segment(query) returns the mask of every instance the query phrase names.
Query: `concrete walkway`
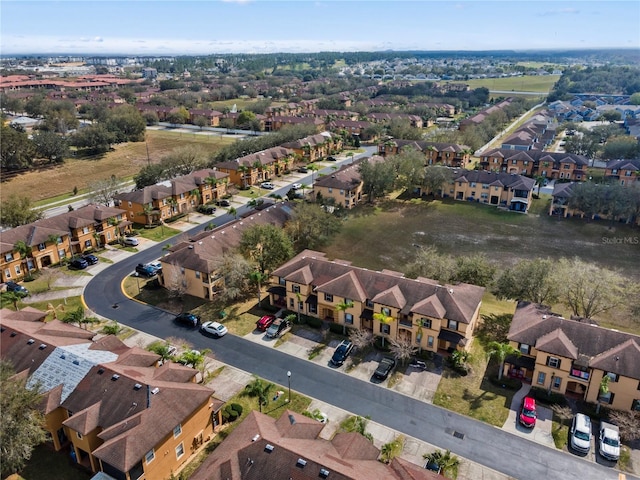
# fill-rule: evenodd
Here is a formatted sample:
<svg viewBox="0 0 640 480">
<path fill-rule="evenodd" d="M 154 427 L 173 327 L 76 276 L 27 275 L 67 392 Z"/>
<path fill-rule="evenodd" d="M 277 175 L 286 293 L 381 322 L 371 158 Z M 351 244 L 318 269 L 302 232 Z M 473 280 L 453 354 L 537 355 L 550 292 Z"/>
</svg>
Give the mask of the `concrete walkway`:
<svg viewBox="0 0 640 480">
<path fill-rule="evenodd" d="M 528 394 L 532 385 L 523 383 L 523 385 L 519 391 L 514 394 L 510 408 L 509 415 L 502 429 L 508 432 L 555 449 L 555 445 L 552 434 L 552 413 L 551 409 L 537 405 L 536 408 L 538 416 L 534 429 L 529 429 L 521 425 L 518 418 L 523 400 Z"/>
</svg>

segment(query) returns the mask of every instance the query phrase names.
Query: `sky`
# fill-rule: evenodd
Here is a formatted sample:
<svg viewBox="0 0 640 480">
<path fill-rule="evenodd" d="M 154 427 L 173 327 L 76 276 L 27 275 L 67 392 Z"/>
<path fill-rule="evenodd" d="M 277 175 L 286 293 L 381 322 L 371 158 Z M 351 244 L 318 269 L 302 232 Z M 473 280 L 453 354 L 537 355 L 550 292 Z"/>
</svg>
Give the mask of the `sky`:
<svg viewBox="0 0 640 480">
<path fill-rule="evenodd" d="M 387 0 L 297 0 L 283 1 L 261 0 L 127 0 L 47 0 L 43 1 L 1 0 L 0 5 L 0 54 L 4 56 L 20 54 L 77 54 L 198 55 L 226 53 L 411 50 L 534 50 L 619 47 L 640 48 L 640 0 L 582 0 L 569 2 L 540 0 L 467 1 Z"/>
</svg>

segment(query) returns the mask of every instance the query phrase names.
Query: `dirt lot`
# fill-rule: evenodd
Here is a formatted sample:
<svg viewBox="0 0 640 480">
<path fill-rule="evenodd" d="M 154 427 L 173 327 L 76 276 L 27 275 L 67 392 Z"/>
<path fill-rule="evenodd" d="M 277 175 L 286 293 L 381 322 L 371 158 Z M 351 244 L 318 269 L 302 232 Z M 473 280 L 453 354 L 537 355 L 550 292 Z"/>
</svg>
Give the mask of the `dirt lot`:
<svg viewBox="0 0 640 480">
<path fill-rule="evenodd" d="M 24 174 L 2 184 L 0 191 L 0 200 L 4 201 L 12 194 L 24 195 L 27 191 L 33 202 L 72 192 L 74 185 L 81 191 L 91 183 L 109 178 L 113 175 L 121 179 L 134 176 L 147 162 L 155 163 L 176 148 L 187 145 L 199 145 L 209 154 L 225 145 L 233 143 L 235 139 L 209 135 L 196 135 L 185 133 L 147 130 L 147 143 L 141 142 L 115 145 L 113 150 L 102 155 L 80 158 L 69 158 L 61 165 L 49 170 L 42 172 Z M 147 145 L 149 154 L 147 159 Z"/>
</svg>

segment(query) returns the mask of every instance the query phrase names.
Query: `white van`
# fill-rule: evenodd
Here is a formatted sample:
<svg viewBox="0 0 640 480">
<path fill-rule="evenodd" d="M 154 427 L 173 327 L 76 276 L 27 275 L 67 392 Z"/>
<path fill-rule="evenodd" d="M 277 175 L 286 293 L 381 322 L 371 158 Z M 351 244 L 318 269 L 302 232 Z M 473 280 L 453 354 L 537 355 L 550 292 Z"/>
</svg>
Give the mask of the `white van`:
<svg viewBox="0 0 640 480">
<path fill-rule="evenodd" d="M 589 417 L 583 414 L 578 414 L 573 418 L 570 434 L 570 444 L 573 449 L 577 451 L 585 454 L 589 452 L 591 444 L 591 421 Z"/>
</svg>

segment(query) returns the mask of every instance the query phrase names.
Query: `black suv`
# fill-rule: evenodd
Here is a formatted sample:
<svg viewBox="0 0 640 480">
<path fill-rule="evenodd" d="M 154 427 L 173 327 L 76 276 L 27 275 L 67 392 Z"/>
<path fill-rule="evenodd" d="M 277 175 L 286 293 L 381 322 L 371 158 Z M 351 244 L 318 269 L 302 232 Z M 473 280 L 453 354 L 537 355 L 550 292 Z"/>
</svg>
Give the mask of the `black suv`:
<svg viewBox="0 0 640 480">
<path fill-rule="evenodd" d="M 5 285 L 6 285 L 6 291 L 9 292 L 14 292 L 19 295 L 24 296 L 25 296 L 29 295 L 29 291 L 23 286 L 17 283 L 12 281 L 8 281 Z"/>
<path fill-rule="evenodd" d="M 182 313 L 177 315 L 175 319 L 176 322 L 193 328 L 197 327 L 200 323 L 201 317 L 197 315 L 190 313 Z"/>
<path fill-rule="evenodd" d="M 351 352 L 353 348 L 353 343 L 347 340 L 344 340 L 339 344 L 334 353 L 330 361 L 330 364 L 337 367 L 341 366 Z"/>
</svg>

